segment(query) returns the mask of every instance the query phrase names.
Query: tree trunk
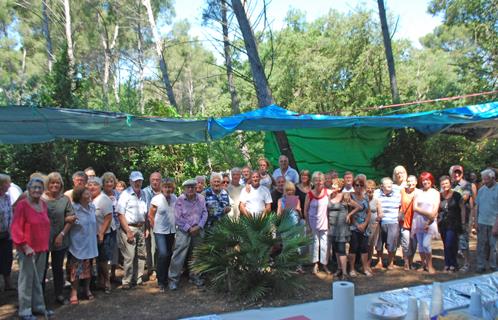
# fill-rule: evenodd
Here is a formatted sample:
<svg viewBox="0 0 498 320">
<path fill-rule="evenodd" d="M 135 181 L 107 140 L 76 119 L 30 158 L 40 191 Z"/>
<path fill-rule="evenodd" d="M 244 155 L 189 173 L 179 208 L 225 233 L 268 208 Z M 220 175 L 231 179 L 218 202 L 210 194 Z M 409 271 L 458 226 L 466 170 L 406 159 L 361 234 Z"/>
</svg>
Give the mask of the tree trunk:
<svg viewBox="0 0 498 320">
<path fill-rule="evenodd" d="M 250 65 L 257 96 L 258 102 L 260 108 L 274 104 L 274 100 L 265 75 L 264 69 L 258 54 L 255 38 L 243 6 L 240 0 L 232 0 L 232 7 L 238 21 L 239 25 L 244 41 Z"/>
<path fill-rule="evenodd" d="M 144 60 L 143 40 L 141 24 L 141 6 L 138 2 L 137 9 L 137 20 L 136 18 L 137 23 L 136 27 L 137 37 L 137 51 L 138 57 L 137 55 L 138 75 L 138 83 L 137 88 L 138 86 L 139 102 L 139 108 L 142 115 L 145 111 L 144 91 L 145 67 L 144 68 L 145 63 Z"/>
<path fill-rule="evenodd" d="M 377 0 L 378 4 L 380 18 L 382 31 L 385 50 L 390 80 L 390 85 L 393 103 L 396 104 L 400 102 L 400 99 L 398 90 L 396 77 L 394 60 L 393 55 L 390 36 L 387 23 L 386 13 L 383 0 Z"/>
<path fill-rule="evenodd" d="M 74 76 L 75 68 L 75 61 L 73 49 L 72 33 L 71 28 L 71 24 L 70 5 L 69 0 L 64 0 L 65 26 L 65 30 L 67 45 L 67 49 L 68 61 L 69 67 L 68 76 L 71 81 L 71 88 L 73 88 L 73 82 L 72 80 Z"/>
<path fill-rule="evenodd" d="M 240 0 L 232 0 L 232 8 L 237 19 L 244 41 L 250 65 L 259 106 L 261 108 L 274 104 L 274 100 L 265 74 L 264 69 L 258 54 L 255 38 L 243 6 Z M 281 154 L 285 155 L 288 157 L 290 165 L 298 171 L 297 164 L 293 156 L 285 131 L 276 131 L 275 133 Z"/>
<path fill-rule="evenodd" d="M 22 105 L 22 98 L 24 93 L 24 89 L 26 81 L 26 60 L 27 52 L 25 47 L 23 47 L 22 50 L 22 61 L 21 68 L 20 87 L 19 94 L 17 103 L 18 105 Z"/>
<path fill-rule="evenodd" d="M 47 2 L 46 0 L 42 0 L 42 6 L 43 28 L 43 33 L 45 37 L 46 43 L 48 69 L 50 73 L 52 71 L 53 61 L 53 53 L 51 36 L 50 35 L 49 20 L 47 12 Z"/>
<path fill-rule="evenodd" d="M 114 49 L 119 31 L 119 25 L 117 24 L 115 25 L 112 42 L 109 40 L 109 36 L 106 24 L 102 16 L 101 18 L 104 31 L 101 34 L 101 39 L 103 47 L 104 55 L 104 67 L 103 84 L 102 82 L 103 88 L 103 96 L 104 104 L 108 107 L 109 93 L 109 81 L 111 73 L 111 68 L 113 60 L 113 49 Z"/>
<path fill-rule="evenodd" d="M 151 5 L 150 0 L 142 0 L 142 4 L 146 7 L 149 22 L 155 43 L 156 53 L 158 57 L 160 68 L 162 74 L 162 78 L 170 104 L 178 111 L 178 106 L 174 94 L 170 79 L 169 80 L 168 69 L 167 64 L 164 58 L 162 45 L 162 41 L 157 30 L 154 16 Z"/>
<path fill-rule="evenodd" d="M 221 20 L 223 36 L 224 53 L 228 85 L 228 89 L 230 93 L 231 99 L 232 114 L 239 114 L 240 112 L 239 101 L 235 87 L 234 80 L 232 62 L 230 46 L 228 33 L 228 29 L 227 8 L 226 0 L 221 0 L 221 14 L 222 22 Z"/>
</svg>

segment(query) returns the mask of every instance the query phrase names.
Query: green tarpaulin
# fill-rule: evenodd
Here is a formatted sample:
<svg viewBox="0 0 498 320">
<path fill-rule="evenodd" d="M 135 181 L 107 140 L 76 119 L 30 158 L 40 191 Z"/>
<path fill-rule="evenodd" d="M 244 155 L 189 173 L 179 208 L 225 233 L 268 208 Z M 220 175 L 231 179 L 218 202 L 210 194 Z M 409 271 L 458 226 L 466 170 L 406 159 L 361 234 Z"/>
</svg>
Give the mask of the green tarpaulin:
<svg viewBox="0 0 498 320">
<path fill-rule="evenodd" d="M 382 173 L 377 171 L 372 165 L 372 160 L 377 156 L 381 154 L 389 141 L 392 130 L 388 128 L 354 127 L 349 128 L 307 129 L 300 129 L 286 130 L 288 140 L 299 170 L 307 169 L 312 172 L 318 170 L 323 172 L 327 172 L 333 169 L 338 171 L 341 174 L 348 170 L 353 171 L 355 174 L 362 173 L 367 175 L 367 177 L 376 179 L 381 178 Z M 274 133 L 268 132 L 265 138 L 265 154 L 274 167 L 278 167 L 278 158 L 280 153 Z"/>
</svg>

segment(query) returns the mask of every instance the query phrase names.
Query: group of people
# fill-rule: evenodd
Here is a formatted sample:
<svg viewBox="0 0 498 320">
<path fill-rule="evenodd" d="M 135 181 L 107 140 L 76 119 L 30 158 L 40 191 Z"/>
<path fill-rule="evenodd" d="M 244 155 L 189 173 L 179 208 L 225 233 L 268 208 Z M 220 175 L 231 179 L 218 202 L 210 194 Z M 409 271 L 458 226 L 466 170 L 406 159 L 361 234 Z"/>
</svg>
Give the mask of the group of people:
<svg viewBox="0 0 498 320">
<path fill-rule="evenodd" d="M 463 166 L 455 165 L 450 168 L 449 175 L 440 177 L 438 190 L 433 175 L 425 171 L 417 177 L 411 175 L 401 166 L 395 167 L 392 177 L 383 178 L 378 189 L 376 182 L 363 175 L 346 171 L 341 179 L 335 171 L 326 173 L 303 170 L 299 173 L 289 166 L 288 157 L 281 155 L 278 168 L 271 175 L 269 161 L 263 157 L 258 160 L 258 169 L 254 170 L 247 166 L 224 173 L 211 172 L 208 186 L 205 177 L 201 176 L 183 181 L 181 195 L 176 195 L 176 182 L 156 171 L 149 176 L 149 186 L 143 188 L 144 178 L 140 171 L 131 171 L 128 186 L 109 171 L 97 176 L 92 168 L 73 173 L 73 188 L 65 191 L 63 178 L 57 171 L 46 175 L 35 173 L 30 177 L 25 193 L 12 183 L 8 175 L 0 173 L 0 268 L 6 291 L 13 288 L 10 278 L 14 247 L 19 261 L 18 293 L 19 297 L 19 316 L 24 319 L 35 319 L 34 314 L 52 315 L 44 303 L 44 288 L 49 262 L 52 270 L 55 299 L 60 303 L 78 304 L 80 297 L 95 299 L 90 284 L 93 276 L 97 287 L 109 294 L 121 256 L 124 275 L 120 286 L 125 290 L 140 285 L 156 275 L 159 291 L 176 290 L 187 261 L 191 260 L 192 249 L 202 242 L 204 233 L 226 215 L 237 220 L 241 215 L 257 217 L 272 212 L 295 215 L 295 222 L 303 225 L 312 240 L 310 255 L 313 273 L 323 272 L 330 273 L 329 261 L 336 259 L 338 278 L 356 277 L 360 271 L 367 276 L 373 276 L 373 259 L 376 255 L 376 267 L 394 268 L 396 249 L 401 245 L 405 269 L 414 268 L 414 256 L 418 248 L 423 270 L 434 274 L 431 245 L 432 240 L 440 236 L 444 243 L 445 272 L 469 271 L 469 234 L 473 227 L 477 232 L 477 271 L 484 272 L 487 266 L 496 271 L 496 244 L 498 236 L 498 190 L 495 171 L 489 168 L 481 172 L 482 186 L 463 179 Z M 190 281 L 197 286 L 203 286 L 202 276 L 189 270 Z M 71 284 L 69 299 L 64 296 L 63 289 L 66 278 Z M 456 262 L 459 251 L 464 258 L 461 266 Z M 384 260 L 383 250 L 388 253 Z"/>
<path fill-rule="evenodd" d="M 455 165 L 449 168 L 449 175 L 444 175 L 439 178 L 439 189 L 432 174 L 428 172 L 422 172 L 419 176 L 409 175 L 403 166 L 394 167 L 392 179 L 388 177 L 382 178 L 378 190 L 375 180 L 369 180 L 362 173 L 355 176 L 350 172 L 346 172 L 342 180 L 335 177 L 333 172 L 328 174 L 315 172 L 312 177 L 313 188 L 306 196 L 304 207 L 304 215 L 311 230 L 313 241 L 312 262 L 314 263 L 313 272 L 318 272 L 320 264 L 325 272 L 331 273 L 328 267 L 329 257 L 335 255 L 338 267 L 335 275 L 340 278 L 357 277 L 356 257 L 361 259 L 361 270 L 367 276 L 372 276 L 372 257 L 376 254 L 377 260 L 375 267 L 383 268 L 383 251 L 387 250 L 386 270 L 394 269 L 396 251 L 401 245 L 405 271 L 415 268 L 414 257 L 417 249 L 421 259 L 421 268 L 431 274 L 435 273 L 432 256 L 432 240 L 441 238 L 443 242 L 444 252 L 444 271 L 449 272 L 461 271 L 465 272 L 470 270 L 469 250 L 470 232 L 474 229 L 477 233 L 477 260 L 476 271 L 482 273 L 489 267 L 491 271 L 496 271 L 496 252 L 498 233 L 498 187 L 496 183 L 496 170 L 488 169 L 481 172 L 482 182 L 481 186 L 463 179 L 463 166 Z M 464 263 L 459 267 L 457 260 L 460 252 Z"/>
</svg>

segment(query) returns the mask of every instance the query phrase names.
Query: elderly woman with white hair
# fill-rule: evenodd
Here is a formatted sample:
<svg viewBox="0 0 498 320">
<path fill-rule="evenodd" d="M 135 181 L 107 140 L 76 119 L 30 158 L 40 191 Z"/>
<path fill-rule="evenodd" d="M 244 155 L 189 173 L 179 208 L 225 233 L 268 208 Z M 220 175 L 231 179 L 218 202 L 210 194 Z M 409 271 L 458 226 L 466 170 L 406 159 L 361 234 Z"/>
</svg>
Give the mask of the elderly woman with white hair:
<svg viewBox="0 0 498 320">
<path fill-rule="evenodd" d="M 64 183 L 61 175 L 57 172 L 51 172 L 47 177 L 46 186 L 46 190 L 42 197 L 47 205 L 49 218 L 51 226 L 50 231 L 49 250 L 52 270 L 55 297 L 57 302 L 61 304 L 67 304 L 68 300 L 63 296 L 64 276 L 63 265 L 69 243 L 69 231 L 72 225 L 76 220 L 71 202 L 69 198 L 63 194 L 64 190 Z M 46 279 L 48 268 L 48 262 L 49 258 L 47 253 L 47 267 L 44 274 L 44 279 Z"/>
<path fill-rule="evenodd" d="M 211 227 L 214 223 L 222 218 L 226 214 L 231 210 L 229 196 L 228 192 L 221 187 L 221 183 L 223 179 L 222 174 L 216 172 L 212 172 L 210 178 L 210 186 L 206 189 L 204 194 L 206 203 L 206 208 L 208 212 L 208 217 L 206 225 L 206 229 L 207 228 Z"/>
<path fill-rule="evenodd" d="M 115 231 L 111 230 L 111 225 L 113 218 L 113 202 L 102 190 L 102 180 L 98 177 L 91 177 L 88 181 L 87 186 L 92 198 L 92 202 L 95 207 L 95 212 L 97 227 L 98 254 L 97 261 L 97 269 L 98 277 L 97 286 L 102 289 L 108 294 L 111 290 L 110 277 L 109 278 L 108 262 L 112 259 L 113 251 L 116 241 Z"/>
<path fill-rule="evenodd" d="M 12 268 L 13 256 L 12 252 L 13 248 L 10 233 L 10 229 L 12 221 L 12 208 L 9 194 L 6 193 L 9 189 L 11 182 L 10 176 L 4 174 L 0 174 L 0 258 L 0 273 L 4 279 L 4 290 L 13 290 L 10 279 L 11 270 Z"/>
<path fill-rule="evenodd" d="M 79 304 L 78 295 L 79 280 L 83 280 L 86 299 L 93 300 L 94 296 L 90 290 L 91 268 L 91 260 L 98 256 L 97 241 L 97 232 L 96 211 L 91 199 L 91 193 L 84 187 L 80 186 L 76 186 L 73 191 L 72 195 L 73 199 L 73 206 L 77 220 L 70 229 L 70 241 L 69 250 L 71 254 L 70 263 L 70 280 L 72 285 L 70 297 L 70 304 Z"/>
<path fill-rule="evenodd" d="M 328 214 L 329 192 L 324 186 L 324 182 L 325 178 L 322 172 L 317 171 L 313 173 L 312 180 L 314 187 L 306 196 L 304 208 L 304 215 L 311 230 L 313 242 L 312 261 L 314 265 L 313 270 L 314 275 L 319 272 L 319 263 L 321 263 L 324 271 L 329 274 L 330 272 L 327 266 L 328 262 Z"/>
<path fill-rule="evenodd" d="M 393 170 L 392 178 L 393 180 L 393 189 L 396 193 L 402 191 L 400 190 L 406 187 L 408 174 L 407 175 L 407 171 L 404 166 L 400 165 L 397 165 Z"/>
<path fill-rule="evenodd" d="M 42 279 L 46 264 L 46 256 L 49 249 L 50 227 L 50 221 L 48 216 L 46 203 L 41 199 L 44 189 L 44 181 L 38 177 L 31 178 L 27 186 L 28 194 L 16 204 L 13 217 L 11 231 L 12 239 L 18 253 L 19 267 L 18 287 L 19 309 L 18 313 L 20 318 L 26 320 L 36 320 L 35 314 L 42 314 L 48 317 L 52 316 L 53 312 L 47 310 L 44 300 L 42 285 Z"/>
</svg>

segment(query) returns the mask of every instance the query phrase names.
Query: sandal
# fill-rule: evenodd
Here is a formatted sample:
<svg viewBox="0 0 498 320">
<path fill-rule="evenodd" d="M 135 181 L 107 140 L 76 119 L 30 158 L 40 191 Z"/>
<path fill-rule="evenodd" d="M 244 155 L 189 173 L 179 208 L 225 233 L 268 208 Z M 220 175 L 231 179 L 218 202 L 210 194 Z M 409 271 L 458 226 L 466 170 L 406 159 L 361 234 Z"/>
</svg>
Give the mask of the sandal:
<svg viewBox="0 0 498 320">
<path fill-rule="evenodd" d="M 79 303 L 78 297 L 76 296 L 72 297 L 70 299 L 70 304 L 73 305 L 78 305 Z"/>
</svg>

